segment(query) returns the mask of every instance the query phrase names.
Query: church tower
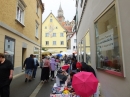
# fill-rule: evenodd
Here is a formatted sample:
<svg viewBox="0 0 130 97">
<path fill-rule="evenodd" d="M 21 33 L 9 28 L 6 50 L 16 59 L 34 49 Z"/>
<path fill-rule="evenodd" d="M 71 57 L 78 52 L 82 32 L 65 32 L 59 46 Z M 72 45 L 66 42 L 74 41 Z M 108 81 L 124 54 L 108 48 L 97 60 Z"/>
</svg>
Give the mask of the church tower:
<svg viewBox="0 0 130 97">
<path fill-rule="evenodd" d="M 58 10 L 58 14 L 57 19 L 60 23 L 64 22 L 64 18 L 65 20 L 63 13 L 62 7 L 61 6 L 61 2 Z"/>
</svg>

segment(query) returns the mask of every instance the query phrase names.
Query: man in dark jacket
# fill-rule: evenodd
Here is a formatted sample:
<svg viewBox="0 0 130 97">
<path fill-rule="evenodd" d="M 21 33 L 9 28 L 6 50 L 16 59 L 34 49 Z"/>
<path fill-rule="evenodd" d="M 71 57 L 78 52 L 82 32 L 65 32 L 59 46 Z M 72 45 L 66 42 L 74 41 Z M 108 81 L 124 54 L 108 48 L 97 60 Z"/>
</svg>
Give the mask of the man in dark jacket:
<svg viewBox="0 0 130 97">
<path fill-rule="evenodd" d="M 31 79 L 34 67 L 34 61 L 32 53 L 29 58 L 26 58 L 25 62 L 24 60 L 25 73 L 25 78 L 26 76 L 25 82 L 27 82 L 29 80 L 30 83 Z"/>
<path fill-rule="evenodd" d="M 10 93 L 10 84 L 12 80 L 13 76 L 13 71 L 14 67 L 10 61 L 6 59 L 5 60 L 5 55 L 2 53 L 0 53 L 0 97 L 9 97 Z"/>
<path fill-rule="evenodd" d="M 77 60 L 74 58 L 72 58 L 71 61 L 72 62 L 71 65 L 72 72 L 77 72 L 77 70 L 76 66 Z"/>
<path fill-rule="evenodd" d="M 96 78 L 96 74 L 95 71 L 91 66 L 86 64 L 85 62 L 81 62 L 82 65 L 81 70 L 82 71 L 92 72 L 95 76 Z"/>
</svg>

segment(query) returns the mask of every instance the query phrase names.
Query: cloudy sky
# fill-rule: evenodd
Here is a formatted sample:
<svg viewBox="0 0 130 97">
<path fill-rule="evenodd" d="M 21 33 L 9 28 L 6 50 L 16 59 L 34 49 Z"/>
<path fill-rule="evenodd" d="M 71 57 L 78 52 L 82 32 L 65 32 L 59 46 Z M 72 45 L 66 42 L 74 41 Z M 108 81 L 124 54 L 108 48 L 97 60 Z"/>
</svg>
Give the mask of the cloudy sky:
<svg viewBox="0 0 130 97">
<path fill-rule="evenodd" d="M 50 13 L 52 10 L 52 13 L 56 16 L 57 16 L 57 12 L 59 8 L 60 3 L 61 1 L 61 5 L 64 13 L 65 20 L 67 20 L 72 21 L 75 15 L 76 11 L 75 4 L 75 0 L 42 0 L 42 1 L 44 4 L 45 10 L 42 17 L 43 18 L 43 22 Z"/>
</svg>

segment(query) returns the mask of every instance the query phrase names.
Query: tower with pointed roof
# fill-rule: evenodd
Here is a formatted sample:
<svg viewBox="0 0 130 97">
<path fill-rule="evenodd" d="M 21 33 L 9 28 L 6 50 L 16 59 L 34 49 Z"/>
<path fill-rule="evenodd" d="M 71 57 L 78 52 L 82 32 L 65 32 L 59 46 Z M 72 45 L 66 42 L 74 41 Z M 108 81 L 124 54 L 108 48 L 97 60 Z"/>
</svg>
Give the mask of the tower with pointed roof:
<svg viewBox="0 0 130 97">
<path fill-rule="evenodd" d="M 58 10 L 58 14 L 57 19 L 60 23 L 64 22 L 64 18 L 65 20 L 63 13 L 62 7 L 61 6 L 61 2 Z"/>
</svg>

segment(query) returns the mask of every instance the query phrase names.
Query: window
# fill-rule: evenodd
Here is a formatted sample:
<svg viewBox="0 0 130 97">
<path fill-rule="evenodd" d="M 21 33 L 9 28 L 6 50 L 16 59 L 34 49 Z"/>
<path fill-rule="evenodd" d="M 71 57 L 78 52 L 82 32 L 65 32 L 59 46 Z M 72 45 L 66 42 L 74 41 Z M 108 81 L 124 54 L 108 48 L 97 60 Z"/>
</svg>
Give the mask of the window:
<svg viewBox="0 0 130 97">
<path fill-rule="evenodd" d="M 73 49 L 75 49 L 75 46 L 73 46 Z"/>
<path fill-rule="evenodd" d="M 56 41 L 53 41 L 53 45 L 56 45 Z"/>
<path fill-rule="evenodd" d="M 99 68 L 111 71 L 118 72 L 122 72 L 123 70 L 122 54 L 120 38 L 120 34 L 118 29 L 119 29 L 117 22 L 117 19 L 115 6 L 112 7 L 99 19 L 95 22 L 96 40 L 96 56 L 97 68 Z"/>
<path fill-rule="evenodd" d="M 45 37 L 49 37 L 49 33 L 45 33 Z"/>
<path fill-rule="evenodd" d="M 52 19 L 50 19 L 50 22 L 52 22 Z"/>
<path fill-rule="evenodd" d="M 39 48 L 35 47 L 34 48 L 34 53 L 32 54 L 36 55 L 36 57 L 39 61 L 40 52 Z"/>
<path fill-rule="evenodd" d="M 64 45 L 64 41 L 61 41 L 60 45 Z"/>
<path fill-rule="evenodd" d="M 15 49 L 15 40 L 12 38 L 5 36 L 4 50 L 5 56 L 6 59 L 10 60 L 13 65 L 14 65 L 14 61 Z"/>
<path fill-rule="evenodd" d="M 60 37 L 64 37 L 64 34 L 62 33 L 60 33 Z"/>
<path fill-rule="evenodd" d="M 39 8 L 39 1 L 37 0 L 36 3 L 37 1 L 36 12 L 38 16 Z"/>
<path fill-rule="evenodd" d="M 47 44 L 45 45 L 49 45 L 49 41 L 44 42 Z"/>
<path fill-rule="evenodd" d="M 20 23 L 24 24 L 24 11 L 26 6 L 24 2 L 20 0 L 18 2 L 17 9 L 17 13 L 16 18 Z"/>
<path fill-rule="evenodd" d="M 83 0 L 81 0 L 80 6 L 82 7 L 83 3 Z"/>
<path fill-rule="evenodd" d="M 53 33 L 53 37 L 56 37 L 56 33 Z"/>
<path fill-rule="evenodd" d="M 74 43 L 76 43 L 76 39 L 74 39 Z"/>
<path fill-rule="evenodd" d="M 47 29 L 46 25 L 45 28 L 46 29 Z"/>
<path fill-rule="evenodd" d="M 38 31 L 39 25 L 36 21 L 36 30 L 35 35 L 38 39 Z"/>
</svg>

